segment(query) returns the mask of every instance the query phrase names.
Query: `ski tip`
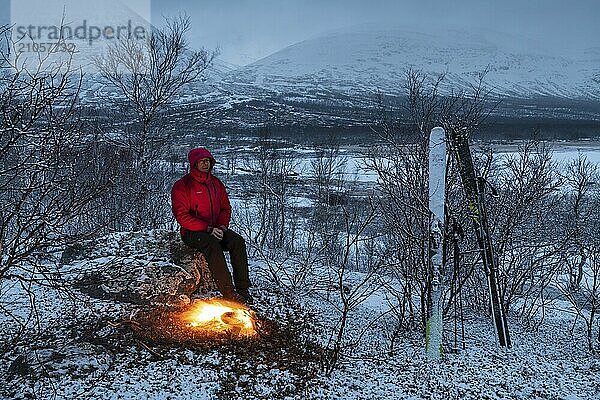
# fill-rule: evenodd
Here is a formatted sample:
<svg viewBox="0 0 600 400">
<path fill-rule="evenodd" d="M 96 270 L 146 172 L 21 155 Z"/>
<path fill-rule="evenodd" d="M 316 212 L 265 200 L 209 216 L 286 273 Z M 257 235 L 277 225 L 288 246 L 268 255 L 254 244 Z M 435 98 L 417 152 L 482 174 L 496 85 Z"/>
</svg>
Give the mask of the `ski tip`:
<svg viewBox="0 0 600 400">
<path fill-rule="evenodd" d="M 445 132 L 443 128 L 439 127 L 434 127 L 431 132 L 433 136 L 434 135 L 444 135 Z"/>
<path fill-rule="evenodd" d="M 439 127 L 436 127 L 432 129 L 430 136 L 430 145 L 437 146 L 435 145 L 441 144 L 445 142 L 445 132 L 443 128 Z"/>
</svg>

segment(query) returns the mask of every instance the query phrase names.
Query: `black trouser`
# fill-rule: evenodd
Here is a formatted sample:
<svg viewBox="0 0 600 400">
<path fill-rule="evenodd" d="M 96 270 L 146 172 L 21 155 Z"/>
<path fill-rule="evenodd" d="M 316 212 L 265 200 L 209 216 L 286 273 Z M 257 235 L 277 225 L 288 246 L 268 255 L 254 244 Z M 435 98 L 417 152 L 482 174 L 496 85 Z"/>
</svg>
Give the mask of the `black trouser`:
<svg viewBox="0 0 600 400">
<path fill-rule="evenodd" d="M 199 250 L 205 255 L 208 265 L 210 271 L 219 291 L 223 294 L 234 290 L 234 283 L 236 289 L 247 289 L 250 285 L 247 254 L 245 241 L 242 236 L 229 229 L 224 234 L 222 241 L 205 232 L 198 232 L 188 231 L 181 237 L 186 245 Z M 225 260 L 224 251 L 229 251 L 233 272 L 233 281 Z"/>
</svg>

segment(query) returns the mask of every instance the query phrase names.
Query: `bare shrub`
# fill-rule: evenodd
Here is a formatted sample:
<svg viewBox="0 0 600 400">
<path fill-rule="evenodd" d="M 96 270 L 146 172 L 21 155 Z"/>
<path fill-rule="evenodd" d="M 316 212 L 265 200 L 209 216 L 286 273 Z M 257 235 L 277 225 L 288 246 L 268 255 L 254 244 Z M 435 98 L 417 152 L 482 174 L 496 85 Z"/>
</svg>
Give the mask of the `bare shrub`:
<svg viewBox="0 0 600 400">
<path fill-rule="evenodd" d="M 120 136 L 111 131 L 111 141 L 132 151 L 132 163 L 129 178 L 124 184 L 122 193 L 126 198 L 126 205 L 132 209 L 132 220 L 123 222 L 123 227 L 135 229 L 163 227 L 171 221 L 170 217 L 168 196 L 170 183 L 166 177 L 165 164 L 160 162 L 165 159 L 169 153 L 170 140 L 166 130 L 167 124 L 161 115 L 172 103 L 187 85 L 200 79 L 211 64 L 217 53 L 204 50 L 192 51 L 187 48 L 186 35 L 190 28 L 190 20 L 186 17 L 179 17 L 168 21 L 165 29 L 153 29 L 145 41 L 127 39 L 115 41 L 101 57 L 96 58 L 95 62 L 102 76 L 123 95 L 116 101 L 123 101 L 130 106 L 130 115 L 125 116 L 134 124 L 135 128 L 122 130 Z"/>
<path fill-rule="evenodd" d="M 336 232 L 328 246 L 328 254 L 326 267 L 333 272 L 330 276 L 322 278 L 325 284 L 325 300 L 335 308 L 337 320 L 331 331 L 321 359 L 322 369 L 329 376 L 338 366 L 341 359 L 348 356 L 350 351 L 359 345 L 361 336 L 360 331 L 349 340 L 349 326 L 352 315 L 360 306 L 367 299 L 379 289 L 380 285 L 376 279 L 383 264 L 380 264 L 365 273 L 358 274 L 354 272 L 362 270 L 362 265 L 365 259 L 369 255 L 369 247 L 365 244 L 377 240 L 378 232 L 368 233 L 378 213 L 377 206 L 370 200 L 367 204 L 356 203 L 348 207 L 341 205 L 343 229 Z M 362 321 L 361 328 L 363 332 L 369 328 L 369 321 Z"/>
<path fill-rule="evenodd" d="M 0 291 L 4 294 L 0 300 L 0 310 L 7 318 L 7 323 L 3 328 L 3 345 L 8 347 L 33 330 L 40 331 L 42 326 L 38 316 L 38 289 L 43 286 L 59 289 L 62 294 L 70 295 L 63 273 L 55 262 L 54 253 L 99 233 L 111 221 L 98 219 L 98 203 L 112 189 L 117 176 L 115 167 L 117 159 L 113 151 L 107 150 L 103 143 L 98 143 L 82 121 L 78 100 L 83 76 L 72 68 L 70 60 L 59 63 L 51 60 L 49 52 L 37 54 L 37 62 L 24 62 L 18 53 L 12 60 L 3 50 L 0 80 L 0 209 L 2 216 L 0 223 Z M 2 49 L 11 49 L 14 44 L 9 32 L 5 31 L 0 39 L 5 45 Z M 26 298 L 26 303 L 17 303 Z"/>
<path fill-rule="evenodd" d="M 563 239 L 567 245 L 559 259 L 561 267 L 556 277 L 556 286 L 571 307 L 566 310 L 574 315 L 572 331 L 580 319 L 584 322 L 586 335 L 585 339 L 589 350 L 593 352 L 600 351 L 600 292 L 600 219 L 597 211 L 600 204 L 600 192 L 598 188 L 600 177 L 597 165 L 590 163 L 583 155 L 572 161 L 566 165 L 564 177 L 566 183 L 562 195 L 562 224 L 564 228 Z"/>
<path fill-rule="evenodd" d="M 500 290 L 505 309 L 509 310 L 518 301 L 517 313 L 528 323 L 535 322 L 537 326 L 543 319 L 543 308 L 552 294 L 547 290 L 559 265 L 557 256 L 564 248 L 564 243 L 557 234 L 549 210 L 554 210 L 560 207 L 556 194 L 561 184 L 557 167 L 552 160 L 552 150 L 543 142 L 529 141 L 519 147 L 518 152 L 505 156 L 496 167 L 491 169 L 488 181 L 494 188 L 497 195 L 489 201 L 490 209 L 490 221 L 498 261 Z"/>
<path fill-rule="evenodd" d="M 294 182 L 297 174 L 295 170 L 299 163 L 293 153 L 277 147 L 276 142 L 273 138 L 270 129 L 264 127 L 259 133 L 258 147 L 257 152 L 244 161 L 244 168 L 253 174 L 255 183 L 251 190 L 254 201 L 249 203 L 244 214 L 245 218 L 241 225 L 245 228 L 251 249 L 270 249 L 274 251 L 292 251 L 294 244 L 293 232 L 296 227 L 292 214 L 291 186 Z"/>
</svg>

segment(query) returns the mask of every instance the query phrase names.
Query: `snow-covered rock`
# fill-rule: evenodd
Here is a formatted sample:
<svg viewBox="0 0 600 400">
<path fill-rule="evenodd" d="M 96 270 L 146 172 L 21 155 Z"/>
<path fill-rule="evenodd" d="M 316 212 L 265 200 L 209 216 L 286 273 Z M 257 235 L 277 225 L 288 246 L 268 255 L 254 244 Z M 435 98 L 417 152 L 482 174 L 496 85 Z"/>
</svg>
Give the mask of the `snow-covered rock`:
<svg viewBox="0 0 600 400">
<path fill-rule="evenodd" d="M 77 285 L 80 290 L 98 298 L 106 298 L 139 304 L 157 303 L 189 303 L 189 299 L 192 294 L 208 294 L 216 289 L 203 254 L 188 247 L 181 242 L 177 233 L 166 231 L 151 231 L 114 234 L 85 243 L 77 248 L 68 249 L 63 256 L 62 262 L 68 268 L 79 268 L 80 264 L 90 263 L 97 266 L 92 269 L 86 269 L 79 277 Z"/>
</svg>

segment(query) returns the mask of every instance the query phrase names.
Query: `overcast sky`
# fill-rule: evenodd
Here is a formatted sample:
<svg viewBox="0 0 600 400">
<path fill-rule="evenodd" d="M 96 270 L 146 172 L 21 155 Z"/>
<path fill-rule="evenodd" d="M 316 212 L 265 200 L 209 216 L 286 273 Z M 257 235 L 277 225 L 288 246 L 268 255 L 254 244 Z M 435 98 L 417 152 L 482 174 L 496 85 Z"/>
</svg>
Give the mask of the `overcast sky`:
<svg viewBox="0 0 600 400">
<path fill-rule="evenodd" d="M 299 1 L 277 0 L 152 0 L 152 23 L 157 24 L 163 16 L 171 16 L 183 13 L 189 14 L 193 27 L 189 37 L 193 45 L 213 48 L 218 45 L 221 49 L 221 59 L 237 64 L 245 64 L 266 56 L 288 45 L 334 30 L 355 25 L 379 23 L 389 26 L 425 31 L 428 27 L 434 25 L 452 28 L 477 29 L 487 29 L 519 35 L 541 42 L 547 47 L 561 51 L 600 46 L 600 0 L 463 0 L 459 1 L 443 0 L 419 0 L 415 1 L 393 0 L 307 0 Z"/>
</svg>

